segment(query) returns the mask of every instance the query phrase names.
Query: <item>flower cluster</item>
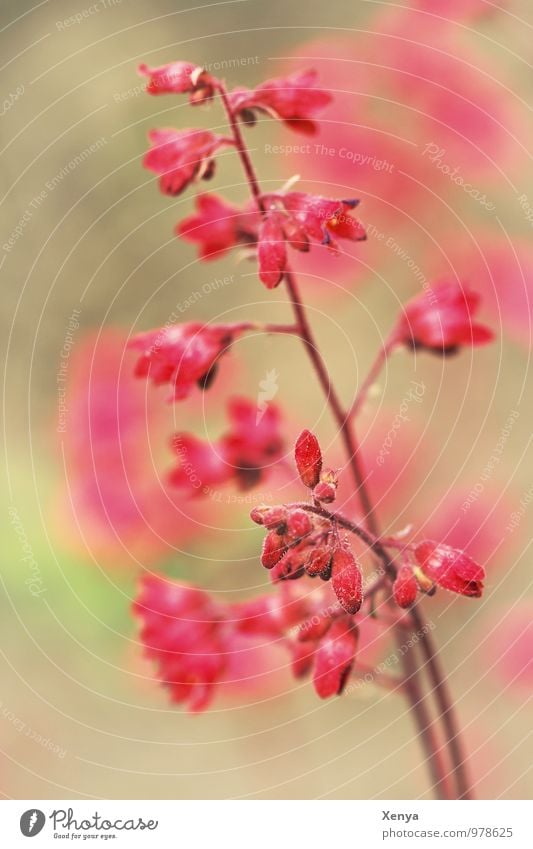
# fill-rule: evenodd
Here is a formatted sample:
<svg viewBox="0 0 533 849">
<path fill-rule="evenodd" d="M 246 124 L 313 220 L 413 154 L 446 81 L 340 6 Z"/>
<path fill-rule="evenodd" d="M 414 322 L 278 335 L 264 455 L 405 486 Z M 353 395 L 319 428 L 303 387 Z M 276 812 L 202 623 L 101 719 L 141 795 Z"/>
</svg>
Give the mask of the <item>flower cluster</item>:
<svg viewBox="0 0 533 849">
<path fill-rule="evenodd" d="M 185 219 L 176 226 L 177 234 L 187 240 L 198 243 L 200 257 L 205 260 L 219 257 L 233 247 L 243 245 L 253 248 L 258 258 L 260 278 L 268 289 L 279 285 L 287 269 L 287 244 L 300 251 L 308 251 L 312 241 L 327 245 L 334 252 L 338 250 L 335 237 L 356 241 L 366 239 L 363 227 L 349 212 L 358 204 L 357 200 L 333 200 L 301 192 L 261 194 L 257 201 L 240 209 L 214 194 L 201 194 L 197 200 L 197 213 Z M 253 90 L 238 88 L 224 96 L 235 117 L 250 125 L 255 123 L 257 112 L 269 114 L 296 130 L 307 133 L 316 133 L 316 114 L 330 102 L 330 95 L 317 87 L 315 72 L 308 71 L 263 83 Z M 234 140 L 205 130 L 155 129 L 149 135 L 152 146 L 144 158 L 144 166 L 158 175 L 162 193 L 179 196 L 189 185 L 201 179 L 210 179 L 214 174 L 216 154 L 223 148 L 234 144 Z M 190 63 L 178 62 L 153 69 L 141 64 L 140 72 L 150 78 L 147 90 L 150 94 L 189 93 L 192 103 L 209 101 L 222 86 L 217 80 Z"/>
<path fill-rule="evenodd" d="M 345 522 L 336 514 L 325 511 L 320 505 L 320 501 L 328 503 L 334 500 L 337 478 L 333 471 L 322 469 L 322 454 L 317 438 L 307 429 L 300 434 L 295 447 L 295 461 L 302 483 L 312 491 L 313 504 L 293 504 L 254 508 L 251 513 L 252 520 L 267 529 L 261 557 L 262 566 L 270 570 L 274 582 L 306 576 L 330 581 L 337 600 L 346 613 L 354 615 L 359 611 L 363 602 L 363 578 L 360 566 L 346 541 L 339 538 L 339 527 L 347 527 L 357 533 L 376 550 L 383 550 L 388 547 L 398 548 L 402 551 L 403 562 L 397 571 L 394 566 L 393 598 L 400 608 L 407 609 L 415 603 L 419 591 L 430 595 L 435 592 L 437 585 L 464 596 L 481 597 L 485 570 L 461 550 L 428 540 L 413 544 L 403 544 L 393 537 L 385 541 L 374 539 L 360 528 Z"/>
<path fill-rule="evenodd" d="M 172 699 L 198 712 L 208 706 L 217 688 L 227 679 L 243 638 L 264 637 L 288 649 L 295 677 L 312 675 L 315 690 L 322 699 L 341 693 L 350 674 L 357 669 L 356 658 L 365 613 L 376 615 L 376 594 L 383 592 L 388 613 L 398 622 L 412 619 L 419 594 L 432 595 L 439 586 L 464 596 L 481 597 L 485 571 L 463 551 L 434 541 L 406 542 L 403 536 L 382 538 L 330 508 L 337 499 L 338 471 L 325 467 L 319 442 L 310 430 L 303 430 L 296 441 L 294 459 L 298 474 L 309 495 L 309 501 L 253 508 L 251 518 L 266 531 L 260 560 L 277 588 L 246 603 L 223 603 L 204 590 L 152 575 L 144 579 L 133 611 L 142 622 L 141 639 Z M 155 68 L 142 65 L 139 70 L 148 80 L 148 94 L 187 94 L 191 105 L 211 102 L 217 95 L 226 110 L 231 136 L 200 129 L 156 129 L 150 133 L 151 147 L 144 159 L 144 166 L 158 175 L 162 193 L 177 196 L 194 183 L 213 177 L 216 157 L 222 150 L 235 151 L 241 158 L 251 190 L 251 200 L 237 205 L 214 193 L 198 194 L 194 213 L 181 220 L 175 229 L 179 237 L 196 245 L 202 261 L 218 259 L 234 248 L 246 249 L 257 259 L 259 280 L 270 290 L 285 282 L 294 290 L 289 261 L 290 250 L 302 253 L 319 244 L 338 254 L 338 241 L 359 242 L 366 238 L 364 227 L 353 214 L 357 199 L 331 199 L 289 188 L 266 193 L 261 190 L 244 142 L 241 124 L 252 127 L 260 116 L 273 117 L 294 130 L 309 134 L 317 131 L 317 117 L 330 101 L 330 94 L 318 87 L 315 72 L 305 71 L 264 82 L 255 88 L 226 89 L 224 84 L 200 67 L 184 61 Z M 214 486 L 232 484 L 243 491 L 258 484 L 284 455 L 280 410 L 271 403 L 262 408 L 246 398 L 235 398 L 228 403 L 228 429 L 214 441 L 190 433 L 178 432 L 171 441 L 179 462 L 168 477 L 171 484 L 190 496 L 208 494 Z M 211 325 L 191 321 L 135 335 L 129 346 L 139 353 L 135 374 L 170 388 L 170 400 L 185 400 L 197 386 L 204 391 L 211 385 L 220 360 L 235 340 L 248 330 L 271 327 L 250 322 Z M 399 346 L 446 355 L 461 347 L 485 344 L 492 338 L 491 330 L 474 320 L 479 308 L 479 296 L 467 287 L 448 281 L 435 284 L 409 302 L 395 325 L 383 354 Z M 351 446 L 350 419 L 358 405 L 346 411 L 313 358 L 347 447 Z M 309 352 L 316 347 L 301 304 L 290 291 L 297 324 L 282 327 L 303 340 Z M 383 575 L 373 582 L 365 583 L 361 563 L 367 553 L 382 561 Z M 356 446 L 349 459 L 359 488 Z"/>
</svg>

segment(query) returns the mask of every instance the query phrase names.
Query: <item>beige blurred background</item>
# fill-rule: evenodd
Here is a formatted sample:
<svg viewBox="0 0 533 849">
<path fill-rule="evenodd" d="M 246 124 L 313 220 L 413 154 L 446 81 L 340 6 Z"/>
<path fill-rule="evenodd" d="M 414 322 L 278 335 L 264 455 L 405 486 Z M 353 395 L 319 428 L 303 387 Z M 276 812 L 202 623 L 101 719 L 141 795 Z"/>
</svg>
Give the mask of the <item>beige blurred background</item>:
<svg viewBox="0 0 533 849">
<path fill-rule="evenodd" d="M 211 318 L 230 309 L 233 321 L 253 309 L 278 321 L 287 315 L 279 291 L 269 303 L 250 266 L 227 258 L 207 266 L 197 262 L 194 249 L 172 238 L 174 223 L 192 209 L 192 194 L 164 199 L 140 161 L 150 126 L 223 126 L 223 119 L 202 110 L 191 115 L 184 101 L 143 96 L 135 67 L 143 60 L 155 66 L 181 57 L 200 64 L 223 63 L 228 83 L 251 85 L 276 74 L 294 51 L 306 56 L 306 41 L 358 34 L 386 4 L 363 2 L 223 2 L 191 9 L 187 3 L 114 0 L 27 3 L 3 0 L 1 7 L 2 83 L 2 293 L 6 478 L 3 534 L 0 699 L 0 790 L 6 798 L 317 798 L 419 798 L 428 792 L 425 771 L 403 701 L 374 687 L 324 704 L 316 698 L 309 683 L 296 683 L 282 670 L 278 691 L 219 700 L 205 715 L 192 717 L 170 706 L 142 660 L 129 607 L 139 569 L 93 562 L 89 547 L 68 545 L 70 516 L 58 514 L 58 495 L 65 481 L 57 432 L 57 369 L 71 314 L 79 310 L 73 346 L 91 329 L 117 325 L 127 333 L 164 323 L 177 304 L 212 279 L 234 274 L 236 284 L 212 291 L 187 318 Z M 414 366 L 406 357 L 393 360 L 378 407 L 384 423 L 391 421 L 412 376 L 426 384 L 423 409 L 412 410 L 413 461 L 428 462 L 388 515 L 391 526 L 432 517 L 454 489 L 466 493 L 479 479 L 512 409 L 521 411 L 487 487 L 499 509 L 490 543 L 488 592 L 480 605 L 446 597 L 431 612 L 472 757 L 480 797 L 524 798 L 531 794 L 529 687 L 509 685 L 484 641 L 528 594 L 531 571 L 529 501 L 517 531 L 504 531 L 531 486 L 529 350 L 499 326 L 496 346 L 446 363 L 427 358 Z M 418 291 L 405 261 L 374 251 L 367 268 L 359 267 L 353 287 L 343 265 L 342 284 L 303 280 L 323 348 L 345 398 L 353 393 L 400 301 Z M 513 131 L 526 146 L 531 136 L 531 7 L 526 1 L 510 3 L 514 17 L 480 22 L 478 33 L 457 28 L 457 40 L 474 45 L 512 93 L 518 121 Z M 280 375 L 279 403 L 290 410 L 292 436 L 297 422 L 318 420 L 326 443 L 336 435 L 301 351 L 291 341 L 251 340 L 238 344 L 245 363 L 238 371 L 239 391 L 256 394 L 259 379 L 273 367 Z M 158 569 L 237 595 L 240 587 L 262 585 L 256 558 L 261 535 L 253 531 L 223 540 L 224 556 L 217 570 L 217 545 L 211 538 L 161 560 Z M 265 154 L 265 142 L 289 141 L 278 127 L 260 127 L 249 137 L 264 181 L 280 185 L 295 170 L 288 158 Z M 498 193 L 499 215 L 511 239 L 531 240 L 531 230 L 496 165 L 487 177 Z M 237 201 L 244 196 L 238 164 L 227 157 L 212 186 Z M 195 426 L 200 414 L 184 406 L 164 408 L 168 431 Z M 533 194 L 533 167 L 517 142 L 514 166 L 521 175 L 515 189 Z M 426 218 L 421 207 L 420 218 L 440 244 L 453 237 L 455 219 Z M 456 193 L 448 202 L 472 227 L 483 227 L 482 212 Z M 401 237 L 411 256 L 427 255 L 428 243 L 415 225 Z M 395 225 L 369 199 L 361 219 L 394 233 Z M 28 590 L 29 562 L 36 563 L 45 592 L 35 598 Z M 342 191 L 360 194 L 357 173 L 351 170 Z M 371 408 L 362 426 L 365 434 L 380 425 Z M 239 506 L 235 526 L 246 527 L 246 506 Z M 20 235 L 4 249 L 18 226 Z"/>
</svg>

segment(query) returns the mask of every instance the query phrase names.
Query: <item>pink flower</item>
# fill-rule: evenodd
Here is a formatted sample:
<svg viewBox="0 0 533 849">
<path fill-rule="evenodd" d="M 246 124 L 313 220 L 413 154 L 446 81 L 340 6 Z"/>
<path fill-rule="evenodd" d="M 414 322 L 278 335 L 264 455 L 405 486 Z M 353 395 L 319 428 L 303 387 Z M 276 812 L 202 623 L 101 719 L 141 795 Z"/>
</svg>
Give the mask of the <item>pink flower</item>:
<svg viewBox="0 0 533 849">
<path fill-rule="evenodd" d="M 146 88 L 147 93 L 154 95 L 173 93 L 190 93 L 189 101 L 192 105 L 213 99 L 216 82 L 204 69 L 191 63 L 181 61 L 177 61 L 155 68 L 151 68 L 143 63 L 138 68 L 140 74 L 150 78 Z"/>
<path fill-rule="evenodd" d="M 57 510 L 57 531 L 63 542 L 85 557 L 105 567 L 138 567 L 140 562 L 148 566 L 168 557 L 175 547 L 186 546 L 194 533 L 193 518 L 205 525 L 204 507 L 181 504 L 178 495 L 163 484 L 161 464 L 154 457 L 154 446 L 164 442 L 168 433 L 168 424 L 156 392 L 146 389 L 133 376 L 133 352 L 127 350 L 127 333 L 111 328 L 78 339 L 70 355 L 67 386 L 68 402 L 68 421 L 62 435 L 61 464 L 65 474 Z"/>
<path fill-rule="evenodd" d="M 272 213 L 264 218 L 259 230 L 258 255 L 260 281 L 269 289 L 275 288 L 281 281 L 286 268 L 287 260 L 285 238 L 281 221 L 278 213 Z"/>
<path fill-rule="evenodd" d="M 347 679 L 354 664 L 357 648 L 357 629 L 349 617 L 342 617 L 334 621 L 324 636 L 320 641 L 315 653 L 313 683 L 318 696 L 323 699 L 342 693 Z"/>
<path fill-rule="evenodd" d="M 225 484 L 231 480 L 234 475 L 234 471 L 229 463 L 219 442 L 212 443 L 187 433 L 177 433 L 172 440 L 172 447 L 180 462 L 179 466 L 171 471 L 168 477 L 169 482 L 172 486 L 182 489 L 190 490 L 192 494 L 202 495 L 206 493 L 207 488 Z"/>
<path fill-rule="evenodd" d="M 415 557 L 424 576 L 439 586 L 462 595 L 472 597 L 481 597 L 485 575 L 484 569 L 469 557 L 465 552 L 437 542 L 426 540 L 417 545 L 414 551 Z"/>
<path fill-rule="evenodd" d="M 221 603 L 209 592 L 186 583 L 173 581 L 155 573 L 142 578 L 138 595 L 133 605 L 133 613 L 141 622 L 140 638 L 147 657 L 155 662 L 159 680 L 168 689 L 172 702 L 184 704 L 190 712 L 200 712 L 209 707 L 216 693 L 226 691 L 235 680 L 242 684 L 245 676 L 257 678 L 258 638 L 272 648 L 272 643 L 283 643 L 287 630 L 310 614 L 310 606 L 305 599 L 290 593 L 288 587 L 279 595 L 263 595 L 245 602 L 233 603 Z"/>
<path fill-rule="evenodd" d="M 269 466 L 278 461 L 283 455 L 284 441 L 280 431 L 281 419 L 279 408 L 271 402 L 264 411 L 259 409 L 256 403 L 244 398 L 236 398 L 229 402 L 228 411 L 230 423 L 230 430 L 220 441 L 228 462 L 232 465 L 240 487 L 246 489 L 254 485 L 267 471 Z"/>
<path fill-rule="evenodd" d="M 160 175 L 160 186 L 163 193 L 173 195 L 179 195 L 193 182 L 199 179 L 208 179 L 213 176 L 215 164 L 213 158 L 218 149 L 227 142 L 223 137 L 206 130 L 188 129 L 180 131 L 172 129 L 157 129 L 149 131 L 149 138 L 153 146 L 146 154 L 143 161 L 144 167 Z"/>
<path fill-rule="evenodd" d="M 317 130 L 317 123 L 313 120 L 318 112 L 322 111 L 331 101 L 330 94 L 316 86 L 317 73 L 312 70 L 294 73 L 284 78 L 276 78 L 263 83 L 252 90 L 240 87 L 229 93 L 229 100 L 232 108 L 245 123 L 255 124 L 255 111 L 265 112 L 283 121 L 291 128 L 305 134 L 315 134 Z"/>
<path fill-rule="evenodd" d="M 454 282 L 442 281 L 416 297 L 407 304 L 397 326 L 396 333 L 397 341 L 415 349 L 419 348 L 429 350 L 440 355 L 455 352 L 460 346 L 467 345 L 471 346 L 486 344 L 493 339 L 493 332 L 483 325 L 473 321 L 480 305 L 480 299 L 478 294 Z"/>
<path fill-rule="evenodd" d="M 129 342 L 129 347 L 141 351 L 141 355 L 137 362 L 135 373 L 137 377 L 148 377 L 157 386 L 167 384 L 173 389 L 169 401 L 187 398 L 195 384 L 204 390 L 212 382 L 220 358 L 229 348 L 234 340 L 253 325 L 245 323 L 221 325 L 204 325 L 194 322 L 178 325 L 174 325 L 138 334 Z"/>
<path fill-rule="evenodd" d="M 240 489 L 245 490 L 255 486 L 268 472 L 269 468 L 281 458 L 284 445 L 280 430 L 280 416 L 278 408 L 271 404 L 261 415 L 255 403 L 243 398 L 231 400 L 228 409 L 230 428 L 227 433 L 214 442 L 202 440 L 189 434 L 177 433 L 173 439 L 173 446 L 181 464 L 171 472 L 170 481 L 176 486 L 205 494 L 206 488 L 227 483 L 233 481 Z"/>
<path fill-rule="evenodd" d="M 306 237 L 327 245 L 332 249 L 336 250 L 336 242 L 332 239 L 335 236 L 353 241 L 366 240 L 366 235 L 364 229 L 358 220 L 350 216 L 350 211 L 358 205 L 359 200 L 334 200 L 302 192 L 291 192 L 279 197 L 290 218 L 300 226 Z M 300 245 L 300 249 L 305 249 Z"/>
<path fill-rule="evenodd" d="M 188 241 L 199 243 L 199 255 L 201 259 L 206 260 L 218 259 L 233 247 L 239 244 L 247 244 L 255 242 L 257 237 L 258 213 L 244 212 L 233 205 L 228 203 L 215 194 L 206 193 L 198 196 L 196 200 L 197 214 L 189 216 L 177 225 L 176 230 L 177 235 Z"/>
<path fill-rule="evenodd" d="M 227 664 L 227 656 L 231 649 L 230 635 L 224 629 L 221 610 L 208 593 L 198 588 L 184 584 L 179 584 L 157 575 L 150 575 L 143 578 L 139 595 L 133 606 L 133 611 L 142 621 L 140 637 L 144 645 L 147 657 L 155 661 L 159 679 L 163 685 L 169 689 L 172 702 L 185 703 L 191 712 L 198 712 L 206 709 L 212 700 Z"/>
</svg>

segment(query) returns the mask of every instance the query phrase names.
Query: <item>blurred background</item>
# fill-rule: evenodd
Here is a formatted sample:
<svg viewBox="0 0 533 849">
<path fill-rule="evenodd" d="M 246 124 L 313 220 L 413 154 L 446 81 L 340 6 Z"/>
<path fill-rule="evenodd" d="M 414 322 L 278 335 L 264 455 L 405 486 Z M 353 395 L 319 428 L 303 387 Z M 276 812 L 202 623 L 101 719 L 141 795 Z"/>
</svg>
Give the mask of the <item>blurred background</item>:
<svg viewBox="0 0 533 849">
<path fill-rule="evenodd" d="M 336 197 L 358 197 L 369 239 L 332 256 L 318 248 L 294 260 L 316 332 L 345 403 L 349 402 L 401 306 L 427 283 L 445 277 L 469 283 L 484 298 L 480 316 L 498 334 L 495 344 L 448 359 L 403 353 L 392 358 L 358 424 L 371 490 L 386 529 L 397 530 L 412 521 L 423 534 L 463 546 L 487 566 L 487 591 L 480 602 L 442 594 L 426 606 L 454 691 L 480 798 L 526 798 L 531 794 L 530 699 L 533 680 L 530 528 L 533 499 L 530 380 L 533 204 L 531 5 L 525 0 L 390 3 L 340 0 L 327 3 L 233 0 L 191 8 L 186 3 L 134 0 L 4 1 L 2 5 L 1 234 L 5 462 L 0 699 L 1 793 L 13 798 L 425 798 L 426 773 L 403 700 L 371 684 L 335 701 L 319 702 L 309 682 L 294 682 L 282 653 L 259 657 L 248 679 L 221 688 L 212 710 L 194 717 L 171 705 L 144 658 L 130 607 L 140 575 L 150 569 L 193 582 L 230 599 L 265 591 L 269 580 L 257 561 L 262 533 L 247 519 L 251 504 L 301 496 L 282 471 L 246 498 L 228 488 L 201 502 L 170 491 L 165 476 L 174 463 L 168 440 L 177 429 L 214 437 L 224 431 L 226 399 L 236 394 L 257 398 L 261 381 L 273 374 L 288 447 L 305 425 L 318 433 L 332 466 L 344 463 L 335 428 L 298 341 L 256 333 L 236 343 L 211 390 L 174 405 L 164 404 L 164 393 L 132 378 L 134 358 L 124 348 L 131 334 L 176 320 L 285 321 L 290 317 L 281 288 L 268 293 L 257 280 L 255 265 L 234 255 L 209 263 L 199 263 L 194 246 L 177 240 L 173 227 L 193 209 L 194 192 L 164 198 L 141 162 L 149 128 L 201 126 L 226 131 L 219 105 L 191 112 L 184 97 L 148 97 L 136 70 L 140 61 L 155 66 L 180 58 L 202 65 L 232 85 L 250 86 L 298 67 L 314 67 L 336 100 L 323 114 L 319 136 L 309 140 L 266 118 L 246 133 L 264 187 L 273 190 L 300 174 L 299 188 Z M 237 160 L 225 154 L 209 187 L 239 204 L 248 196 Z M 390 651 L 381 640 L 368 648 L 373 662 Z M 424 388 L 413 402 L 413 380 Z"/>
</svg>

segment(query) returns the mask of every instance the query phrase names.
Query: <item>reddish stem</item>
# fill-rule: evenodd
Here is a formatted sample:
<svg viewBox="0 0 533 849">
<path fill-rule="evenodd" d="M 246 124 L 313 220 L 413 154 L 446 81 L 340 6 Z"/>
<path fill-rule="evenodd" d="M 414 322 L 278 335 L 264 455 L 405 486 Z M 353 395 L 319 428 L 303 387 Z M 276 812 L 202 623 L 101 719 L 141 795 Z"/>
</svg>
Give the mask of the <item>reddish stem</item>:
<svg viewBox="0 0 533 849">
<path fill-rule="evenodd" d="M 474 797 L 466 765 L 466 757 L 460 741 L 460 733 L 453 701 L 440 660 L 436 647 L 430 633 L 426 631 L 420 612 L 415 608 L 410 612 L 417 632 L 423 632 L 425 637 L 421 641 L 421 647 L 425 657 L 439 710 L 444 725 L 457 786 L 458 798 L 471 801 Z"/>
<path fill-rule="evenodd" d="M 424 743 L 424 748 L 426 753 L 428 765 L 437 797 L 445 800 L 454 798 L 453 792 L 449 786 L 448 776 L 442 755 L 442 748 L 439 743 L 435 730 L 434 722 L 429 713 L 424 695 L 419 684 L 418 676 L 420 671 L 410 647 L 403 656 L 405 672 L 404 687 L 409 699 L 413 716 L 420 736 Z"/>
<path fill-rule="evenodd" d="M 349 412 L 349 417 L 355 417 L 361 409 L 367 397 L 369 391 L 376 381 L 388 357 L 395 345 L 395 337 L 390 336 L 381 347 L 375 359 L 354 400 Z"/>
</svg>

